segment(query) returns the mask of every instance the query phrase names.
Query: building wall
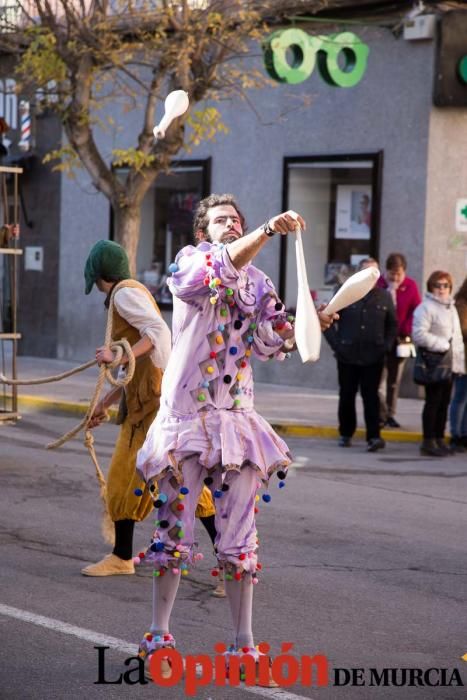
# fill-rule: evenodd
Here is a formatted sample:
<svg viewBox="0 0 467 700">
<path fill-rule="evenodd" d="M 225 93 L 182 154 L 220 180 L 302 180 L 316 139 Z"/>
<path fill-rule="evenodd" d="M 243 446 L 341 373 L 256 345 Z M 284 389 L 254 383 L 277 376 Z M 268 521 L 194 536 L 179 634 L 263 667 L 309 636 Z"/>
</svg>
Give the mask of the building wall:
<svg viewBox="0 0 467 700">
<path fill-rule="evenodd" d="M 42 164 L 42 160 L 45 154 L 59 145 L 61 136 L 61 128 L 57 119 L 50 114 L 36 119 L 36 137 L 37 147 L 32 158 L 28 158 L 22 165 L 24 171 L 20 178 L 20 183 L 25 209 L 21 216 L 21 245 L 23 249 L 29 246 L 43 248 L 43 270 L 25 270 L 25 258 L 23 254 L 19 281 L 18 327 L 23 336 L 18 349 L 20 354 L 47 357 L 54 357 L 56 353 L 58 334 L 58 293 L 57 272 L 59 268 L 59 253 L 61 244 L 60 203 L 61 175 Z"/>
<path fill-rule="evenodd" d="M 382 151 L 384 155 L 379 256 L 382 262 L 390 251 L 399 250 L 408 256 L 410 275 L 421 281 L 424 274 L 424 245 L 427 159 L 430 124 L 434 45 L 430 42 L 408 42 L 396 38 L 385 29 L 352 28 L 370 47 L 367 72 L 359 84 L 351 89 L 332 88 L 321 79 L 316 68 L 309 80 L 298 85 L 276 85 L 248 95 L 260 117 L 243 101 L 233 100 L 219 104 L 230 133 L 219 137 L 215 143 L 204 143 L 190 154 L 191 159 L 212 156 L 212 191 L 235 192 L 250 224 L 250 230 L 281 210 L 283 194 L 283 159 L 287 156 L 373 153 Z M 83 296 L 82 268 L 89 248 L 96 239 L 108 236 L 109 207 L 105 199 L 94 192 L 84 176 L 78 184 L 63 180 L 61 222 L 59 335 L 58 356 L 73 359 L 88 357 L 102 336 L 101 300 L 95 292 L 88 299 Z M 331 388 L 336 386 L 335 364 L 323 340 L 322 358 L 318 366 L 302 366 L 298 357 L 283 363 L 258 363 L 257 380 Z M 133 145 L 140 117 L 134 112 L 113 114 L 121 131 L 101 136 L 101 144 L 109 155 L 111 148 Z M 279 242 L 278 238 L 269 241 L 256 261 L 277 284 L 279 280 Z M 71 255 L 74 267 L 63 267 Z M 307 107 L 302 105 L 302 96 L 311 101 Z M 308 235 L 313 235 L 313 222 L 309 222 Z M 319 29 L 329 34 L 333 28 Z"/>
<path fill-rule="evenodd" d="M 467 198 L 467 113 L 465 109 L 446 108 L 442 109 L 433 107 L 430 116 L 426 211 L 424 262 L 425 278 L 436 269 L 448 270 L 453 276 L 455 289 L 459 287 L 465 278 L 467 266 L 467 235 L 455 231 L 455 211 L 456 199 Z"/>
<path fill-rule="evenodd" d="M 308 81 L 294 86 L 278 86 L 250 96 L 265 125 L 259 122 L 246 104 L 232 104 L 226 116 L 230 134 L 218 142 L 214 150 L 206 146 L 196 154 L 213 153 L 212 190 L 217 191 L 234 191 L 242 203 L 252 228 L 281 210 L 283 177 L 283 158 L 287 156 L 356 154 L 383 151 L 383 169 L 379 257 L 382 263 L 392 250 L 402 251 L 409 260 L 409 274 L 422 282 L 423 268 L 427 158 L 434 56 L 434 44 L 430 42 L 406 42 L 383 30 L 361 30 L 357 27 L 356 32 L 370 47 L 367 71 L 361 83 L 350 89 L 331 88 L 323 82 L 316 69 Z M 319 365 L 303 365 L 297 355 L 283 363 L 257 363 L 256 380 L 288 384 L 335 388 L 337 384 L 335 363 L 324 339 Z M 279 269 L 278 241 L 273 241 L 258 258 L 258 262 L 278 283 Z M 297 109 L 299 97 L 304 94 L 312 99 L 309 108 Z M 284 122 L 279 115 L 287 109 L 291 109 Z M 313 236 L 313 222 L 308 222 L 308 233 Z"/>
<path fill-rule="evenodd" d="M 104 196 L 95 192 L 86 175 L 80 171 L 74 181 L 63 180 L 61 208 L 61 242 L 59 254 L 60 263 L 59 268 L 59 329 L 57 349 L 57 357 L 70 360 L 84 361 L 93 357 L 96 347 L 103 344 L 105 332 L 106 312 L 103 305 L 104 297 L 94 286 L 89 296 L 84 294 L 84 266 L 90 249 L 95 242 L 101 239 L 107 239 L 109 235 L 109 205 Z"/>
</svg>

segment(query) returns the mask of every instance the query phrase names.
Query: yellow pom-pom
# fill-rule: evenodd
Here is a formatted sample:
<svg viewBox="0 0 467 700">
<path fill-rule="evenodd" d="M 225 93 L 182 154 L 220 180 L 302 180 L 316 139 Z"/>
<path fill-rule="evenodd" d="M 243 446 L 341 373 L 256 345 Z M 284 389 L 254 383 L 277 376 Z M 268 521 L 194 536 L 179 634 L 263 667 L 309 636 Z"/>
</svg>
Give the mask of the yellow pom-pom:
<svg viewBox="0 0 467 700">
<path fill-rule="evenodd" d="M 217 298 L 218 300 L 217 296 L 214 296 L 210 297 L 210 303 L 213 305 L 217 303 Z"/>
<path fill-rule="evenodd" d="M 214 373 L 214 368 L 212 366 L 208 366 L 206 369 L 207 373 L 211 374 Z"/>
<path fill-rule="evenodd" d="M 259 495 L 256 495 L 255 497 L 255 501 L 258 502 L 260 499 Z"/>
<path fill-rule="evenodd" d="M 187 569 L 183 569 L 181 573 L 185 576 L 189 574 L 189 571 Z"/>
<path fill-rule="evenodd" d="M 174 551 L 174 556 L 175 558 L 179 558 L 181 556 L 180 552 L 176 551 L 175 553 Z"/>
</svg>

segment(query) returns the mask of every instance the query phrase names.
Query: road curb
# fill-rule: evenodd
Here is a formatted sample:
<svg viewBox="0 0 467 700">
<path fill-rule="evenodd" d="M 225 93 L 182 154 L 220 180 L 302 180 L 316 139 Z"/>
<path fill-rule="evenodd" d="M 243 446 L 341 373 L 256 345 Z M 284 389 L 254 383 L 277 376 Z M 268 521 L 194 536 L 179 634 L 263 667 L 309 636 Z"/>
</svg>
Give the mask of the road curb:
<svg viewBox="0 0 467 700">
<path fill-rule="evenodd" d="M 89 406 L 89 402 L 76 402 L 52 399 L 44 397 L 31 395 L 22 395 L 18 397 L 18 405 L 19 409 L 33 409 L 38 412 L 61 413 L 84 416 Z M 110 417 L 115 417 L 118 413 L 117 409 L 113 408 L 109 410 Z"/>
<path fill-rule="evenodd" d="M 18 397 L 19 409 L 33 409 L 38 412 L 61 413 L 84 416 L 88 407 L 88 402 L 76 402 L 52 399 L 40 396 L 22 395 Z M 277 420 L 277 419 L 265 417 L 275 430 L 282 435 L 297 438 L 314 438 L 337 439 L 339 435 L 337 428 L 332 426 L 303 424 Z M 419 442 L 422 438 L 422 434 L 414 431 L 394 430 L 382 430 L 381 435 L 387 442 Z M 363 428 L 358 428 L 354 437 L 365 439 L 366 433 Z M 110 416 L 114 418 L 117 414 L 117 409 L 110 409 Z"/>
<path fill-rule="evenodd" d="M 287 422 L 278 422 L 275 420 L 269 420 L 266 415 L 265 417 L 276 431 L 285 436 L 303 438 L 308 438 L 317 437 L 329 439 L 339 439 L 339 434 L 338 429 L 333 426 L 316 426 L 305 424 L 295 424 Z M 422 434 L 414 431 L 394 430 L 381 430 L 381 437 L 388 442 L 418 442 L 422 440 Z M 366 439 L 366 431 L 362 428 L 357 428 L 353 437 Z"/>
</svg>

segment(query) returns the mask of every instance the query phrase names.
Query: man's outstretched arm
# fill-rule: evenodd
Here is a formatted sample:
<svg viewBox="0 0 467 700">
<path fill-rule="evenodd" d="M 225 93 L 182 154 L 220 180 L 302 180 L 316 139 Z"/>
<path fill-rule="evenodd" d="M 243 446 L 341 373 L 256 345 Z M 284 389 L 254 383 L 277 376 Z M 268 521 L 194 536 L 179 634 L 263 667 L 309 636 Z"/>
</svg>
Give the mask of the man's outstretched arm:
<svg viewBox="0 0 467 700">
<path fill-rule="evenodd" d="M 263 225 L 252 232 L 233 242 L 228 245 L 228 252 L 233 265 L 237 270 L 243 267 L 250 262 L 255 257 L 270 238 L 264 231 Z M 290 210 L 271 218 L 268 222 L 269 229 L 274 232 L 284 235 L 295 232 L 296 228 L 299 226 L 304 230 L 306 226 L 304 219 L 296 212 Z"/>
</svg>

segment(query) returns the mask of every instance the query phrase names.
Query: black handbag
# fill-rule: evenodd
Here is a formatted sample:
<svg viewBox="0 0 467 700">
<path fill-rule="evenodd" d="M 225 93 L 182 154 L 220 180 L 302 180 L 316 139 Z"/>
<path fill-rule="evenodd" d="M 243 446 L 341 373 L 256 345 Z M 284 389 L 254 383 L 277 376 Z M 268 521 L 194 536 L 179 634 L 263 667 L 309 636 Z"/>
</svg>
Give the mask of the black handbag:
<svg viewBox="0 0 467 700">
<path fill-rule="evenodd" d="M 413 375 L 414 382 L 419 385 L 427 385 L 450 380 L 452 376 L 452 366 L 453 356 L 451 342 L 447 351 L 443 352 L 434 352 L 422 347 L 417 347 Z"/>
</svg>

